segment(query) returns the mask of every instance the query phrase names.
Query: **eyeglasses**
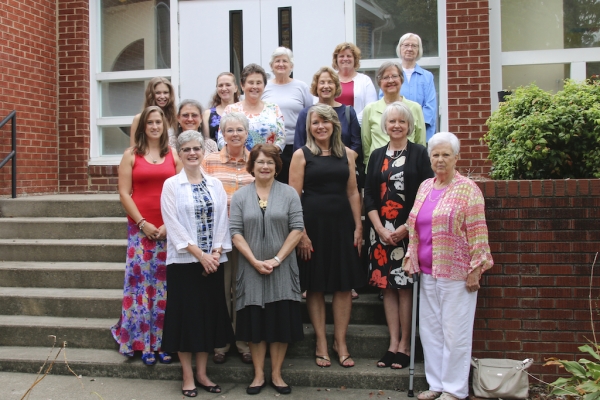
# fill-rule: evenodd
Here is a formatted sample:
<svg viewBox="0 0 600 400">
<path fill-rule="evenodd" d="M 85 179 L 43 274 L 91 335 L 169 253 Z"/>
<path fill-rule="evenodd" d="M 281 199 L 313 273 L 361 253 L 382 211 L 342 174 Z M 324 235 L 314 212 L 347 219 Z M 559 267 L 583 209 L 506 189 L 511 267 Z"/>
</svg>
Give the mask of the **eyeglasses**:
<svg viewBox="0 0 600 400">
<path fill-rule="evenodd" d="M 236 133 L 241 134 L 247 131 L 243 128 L 239 128 L 235 129 L 233 128 L 229 128 L 225 130 L 225 132 L 231 134 Z"/>
<path fill-rule="evenodd" d="M 195 113 L 189 114 L 190 113 L 185 113 L 180 115 L 185 119 L 191 118 L 196 119 L 200 117 L 200 115 Z"/>
<path fill-rule="evenodd" d="M 195 153 L 199 153 L 202 149 L 202 147 L 200 146 L 195 146 L 193 147 L 186 147 L 179 149 L 184 153 L 188 153 L 193 150 Z"/>
<path fill-rule="evenodd" d="M 261 161 L 256 161 L 256 165 L 257 164 L 261 166 L 262 166 L 266 165 L 270 167 L 275 165 L 275 162 L 273 161 L 267 161 L 259 160 Z"/>
<path fill-rule="evenodd" d="M 383 81 L 388 81 L 392 80 L 393 81 L 398 79 L 400 75 L 394 74 L 393 75 L 385 76 L 380 79 Z"/>
<path fill-rule="evenodd" d="M 417 49 L 419 46 L 415 44 L 405 43 L 404 43 L 400 46 L 404 48 L 408 48 Z"/>
</svg>

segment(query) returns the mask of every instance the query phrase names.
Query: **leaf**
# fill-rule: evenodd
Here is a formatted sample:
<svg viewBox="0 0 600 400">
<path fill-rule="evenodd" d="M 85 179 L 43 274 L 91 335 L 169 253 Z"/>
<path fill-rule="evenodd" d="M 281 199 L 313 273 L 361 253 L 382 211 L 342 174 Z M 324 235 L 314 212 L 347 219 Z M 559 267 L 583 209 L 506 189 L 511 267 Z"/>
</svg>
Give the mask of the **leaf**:
<svg viewBox="0 0 600 400">
<path fill-rule="evenodd" d="M 600 356 L 595 349 L 588 345 L 584 345 L 577 348 L 582 352 L 586 352 L 588 353 L 598 360 L 600 360 Z"/>
<path fill-rule="evenodd" d="M 583 398 L 583 400 L 598 400 L 596 399 L 600 398 L 600 392 L 593 392 L 595 393 L 590 393 L 586 394 Z"/>
<path fill-rule="evenodd" d="M 576 377 L 582 379 L 587 379 L 586 372 L 585 368 L 580 364 L 578 362 L 572 361 L 566 361 L 564 360 L 560 362 L 564 366 L 565 370 L 571 373 Z"/>
<path fill-rule="evenodd" d="M 578 389 L 581 390 L 585 391 L 585 393 L 594 393 L 599 391 L 600 389 L 600 385 L 599 385 L 593 381 L 587 381 L 578 386 Z"/>
</svg>

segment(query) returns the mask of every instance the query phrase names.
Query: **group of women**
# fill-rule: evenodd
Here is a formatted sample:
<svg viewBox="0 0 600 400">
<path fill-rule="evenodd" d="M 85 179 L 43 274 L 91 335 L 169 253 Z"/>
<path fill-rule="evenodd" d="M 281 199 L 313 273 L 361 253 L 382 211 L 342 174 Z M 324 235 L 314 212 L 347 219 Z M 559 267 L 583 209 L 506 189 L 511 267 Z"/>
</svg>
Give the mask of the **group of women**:
<svg viewBox="0 0 600 400">
<path fill-rule="evenodd" d="M 308 313 L 316 335 L 315 363 L 322 368 L 332 366 L 325 331 L 325 293 L 333 293 L 334 336 L 332 347 L 342 368 L 355 366 L 346 342 L 354 289 L 367 283 L 382 290 L 390 338 L 388 349 L 376 366 L 398 369 L 408 366 L 413 274 L 422 274 L 420 336 L 424 348 L 426 373 L 430 389 L 418 395 L 420 400 L 465 398 L 467 394 L 468 371 L 476 297 L 481 273 L 493 265 L 488 245 L 482 194 L 475 184 L 455 171 L 460 145 L 453 133 L 436 133 L 425 148 L 428 125 L 421 105 L 401 95 L 406 76 L 400 63 L 386 62 L 377 71 L 377 81 L 384 95 L 379 101 L 371 79 L 358 72 L 360 51 L 353 43 L 341 43 L 333 53 L 333 68 L 323 67 L 315 73 L 310 86 L 292 77 L 293 55 L 289 49 L 277 48 L 271 57 L 272 81 L 261 66 L 252 63 L 242 70 L 239 89 L 232 73 L 220 73 L 210 108 L 206 112 L 196 100 L 183 100 L 176 110 L 173 87 L 164 77 L 149 82 L 143 111 L 133 120 L 131 142 L 119 167 L 119 195 L 128 216 L 128 243 L 122 316 L 111 330 L 122 354 L 129 356 L 140 350 L 144 364 L 169 363 L 177 351 L 183 372 L 182 395 L 196 398 L 199 388 L 215 394 L 222 390 L 206 374 L 208 354 L 214 351 L 213 362 L 223 363 L 233 338 L 243 361 L 254 365 L 254 378 L 245 391 L 257 395 L 267 384 L 264 367 L 267 348 L 271 359 L 270 385 L 280 394 L 292 393 L 281 374 L 288 344 L 304 339 L 300 303 L 305 291 Z M 365 248 L 368 267 L 362 267 L 363 225 L 361 218 L 361 190 L 364 183 Z M 192 353 L 195 353 L 196 373 L 192 368 Z"/>
</svg>

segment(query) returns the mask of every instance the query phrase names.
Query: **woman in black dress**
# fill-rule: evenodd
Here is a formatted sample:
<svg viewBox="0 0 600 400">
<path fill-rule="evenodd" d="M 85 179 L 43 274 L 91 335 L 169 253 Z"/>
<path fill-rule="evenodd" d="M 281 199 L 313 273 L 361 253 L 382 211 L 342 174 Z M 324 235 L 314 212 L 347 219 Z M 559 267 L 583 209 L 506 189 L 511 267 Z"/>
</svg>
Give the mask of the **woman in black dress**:
<svg viewBox="0 0 600 400">
<path fill-rule="evenodd" d="M 403 271 L 402 264 L 408 245 L 408 234 L 406 221 L 414 203 L 417 191 L 422 181 L 433 176 L 428 156 L 425 147 L 408 141 L 408 137 L 414 128 L 414 118 L 409 108 L 401 102 L 394 102 L 387 106 L 381 117 L 381 128 L 391 138 L 388 144 L 373 151 L 368 163 L 364 202 L 366 212 L 371 223 L 368 236 L 369 284 L 383 290 L 385 315 L 390 334 L 390 343 L 387 353 L 379 360 L 377 367 L 405 368 L 409 364 L 412 297 L 412 278 Z"/>
<path fill-rule="evenodd" d="M 294 153 L 290 169 L 290 183 L 301 197 L 304 213 L 305 230 L 296 251 L 299 255 L 300 279 L 302 289 L 307 291 L 307 307 L 316 335 L 316 364 L 321 367 L 331 366 L 325 332 L 325 292 L 333 293 L 334 337 L 333 350 L 338 354 L 340 366 L 347 367 L 355 366 L 346 345 L 346 334 L 351 312 L 351 289 L 363 286 L 367 280 L 360 266 L 360 247 L 362 240 L 362 226 L 360 214 L 360 200 L 356 181 L 354 157 L 341 141 L 341 126 L 336 112 L 331 106 L 319 104 L 310 108 L 307 117 L 307 144 Z"/>
</svg>

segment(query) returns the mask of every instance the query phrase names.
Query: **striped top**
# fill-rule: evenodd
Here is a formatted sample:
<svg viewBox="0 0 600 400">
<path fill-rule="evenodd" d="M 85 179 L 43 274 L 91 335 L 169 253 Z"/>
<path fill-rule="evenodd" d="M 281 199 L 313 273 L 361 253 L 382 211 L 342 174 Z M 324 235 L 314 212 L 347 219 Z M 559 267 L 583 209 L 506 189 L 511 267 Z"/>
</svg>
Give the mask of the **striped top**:
<svg viewBox="0 0 600 400">
<path fill-rule="evenodd" d="M 245 148 L 243 157 L 237 159 L 229 156 L 226 146 L 217 153 L 207 154 L 204 159 L 202 165 L 203 170 L 209 175 L 214 177 L 221 181 L 227 195 L 227 200 L 228 212 L 233 193 L 240 188 L 254 182 L 254 177 L 247 172 L 246 167 L 246 163 L 249 157 L 249 152 Z"/>
<path fill-rule="evenodd" d="M 432 276 L 436 278 L 445 278 L 455 280 L 466 280 L 468 274 L 476 268 L 481 266 L 481 272 L 492 267 L 493 263 L 488 242 L 488 232 L 485 218 L 484 199 L 479 187 L 471 180 L 455 172 L 454 178 L 441 197 L 433 212 L 432 221 Z M 417 216 L 423 204 L 428 198 L 436 178 L 431 178 L 421 183 L 415 202 L 408 219 L 409 229 L 409 244 L 407 253 L 405 257 L 405 266 L 411 274 L 420 271 L 418 256 L 419 237 L 415 228 Z"/>
</svg>

